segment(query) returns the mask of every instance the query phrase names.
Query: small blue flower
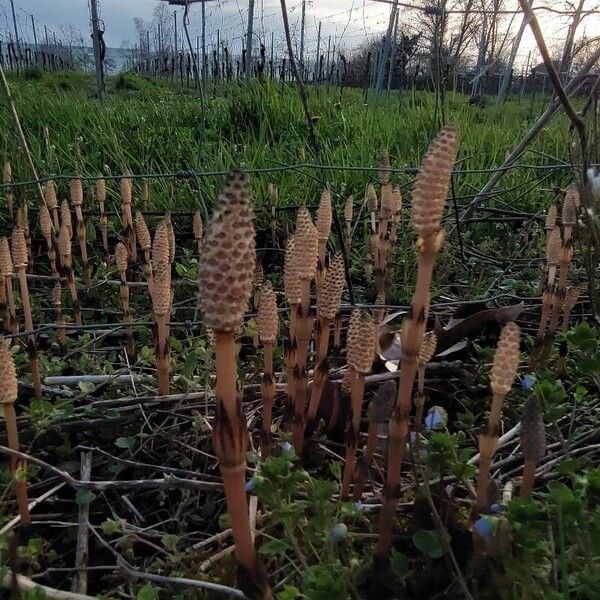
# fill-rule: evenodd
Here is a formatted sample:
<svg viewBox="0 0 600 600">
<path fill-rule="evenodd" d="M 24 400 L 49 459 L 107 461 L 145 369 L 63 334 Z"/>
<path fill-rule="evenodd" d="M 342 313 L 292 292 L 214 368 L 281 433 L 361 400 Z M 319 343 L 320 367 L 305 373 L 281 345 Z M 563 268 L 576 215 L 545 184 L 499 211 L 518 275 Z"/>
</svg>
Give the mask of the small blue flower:
<svg viewBox="0 0 600 600">
<path fill-rule="evenodd" d="M 291 452 L 293 448 L 292 449 L 292 445 L 288 442 L 286 441 L 281 444 L 282 451 L 287 454 Z"/>
<path fill-rule="evenodd" d="M 247 481 L 245 488 L 246 492 L 252 495 L 254 491 L 256 486 L 256 477 L 252 477 L 251 479 Z"/>
<path fill-rule="evenodd" d="M 496 524 L 495 520 L 489 517 L 482 516 L 475 522 L 474 527 L 475 532 L 481 537 L 487 537 L 493 534 L 495 530 Z"/>
<path fill-rule="evenodd" d="M 354 505 L 356 510 L 360 512 L 364 511 L 366 509 L 361 501 L 357 501 Z"/>
<path fill-rule="evenodd" d="M 439 406 L 435 406 L 429 410 L 427 415 L 425 419 L 425 425 L 427 430 L 430 431 L 437 429 L 443 428 L 446 424 L 447 420 L 447 414 L 445 410 Z"/>
<path fill-rule="evenodd" d="M 343 541 L 347 537 L 348 529 L 346 525 L 342 523 L 339 523 L 334 526 L 330 532 L 329 536 L 332 543 L 337 543 Z"/>
<path fill-rule="evenodd" d="M 502 504 L 496 503 L 495 503 L 491 505 L 490 509 L 493 514 L 498 514 L 504 512 L 505 508 Z"/>
<path fill-rule="evenodd" d="M 529 390 L 533 388 L 536 382 L 535 378 L 531 375 L 527 375 L 522 381 L 521 384 L 522 388 L 526 390 Z"/>
</svg>

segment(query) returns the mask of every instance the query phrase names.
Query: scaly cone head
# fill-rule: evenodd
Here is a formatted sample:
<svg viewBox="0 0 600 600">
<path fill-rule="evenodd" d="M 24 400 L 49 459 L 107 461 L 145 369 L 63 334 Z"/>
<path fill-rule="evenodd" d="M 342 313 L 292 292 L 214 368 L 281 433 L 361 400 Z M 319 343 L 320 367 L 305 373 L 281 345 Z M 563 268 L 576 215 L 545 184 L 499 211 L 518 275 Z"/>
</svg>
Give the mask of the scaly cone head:
<svg viewBox="0 0 600 600">
<path fill-rule="evenodd" d="M 322 193 L 317 213 L 316 226 L 318 234 L 318 238 L 320 242 L 326 242 L 330 236 L 332 224 L 332 205 L 331 192 L 327 189 Z"/>
<path fill-rule="evenodd" d="M 98 202 L 101 205 L 105 203 L 106 199 L 106 184 L 105 179 L 101 178 L 96 181 L 96 194 Z"/>
<path fill-rule="evenodd" d="M 138 211 L 135 216 L 135 225 L 136 237 L 141 249 L 144 251 L 149 251 L 151 247 L 151 238 L 150 233 L 142 213 Z"/>
<path fill-rule="evenodd" d="M 166 315 L 170 312 L 171 304 L 171 281 L 170 276 L 166 276 L 164 270 L 162 275 L 154 279 L 152 290 L 152 301 L 153 311 L 157 317 Z"/>
<path fill-rule="evenodd" d="M 344 208 L 344 217 L 346 222 L 351 222 L 353 217 L 353 196 L 349 196 L 346 201 Z"/>
<path fill-rule="evenodd" d="M 131 173 L 126 169 L 123 174 L 123 178 L 120 180 L 120 184 L 121 198 L 123 204 L 131 204 L 132 200 L 132 181 L 130 177 Z"/>
<path fill-rule="evenodd" d="M 5 237 L 0 237 L 0 272 L 6 277 L 13 275 L 13 265 L 8 239 Z"/>
<path fill-rule="evenodd" d="M 420 367 L 427 365 L 431 360 L 435 353 L 437 344 L 437 337 L 434 332 L 430 332 L 425 334 L 419 353 L 418 359 L 418 363 Z"/>
<path fill-rule="evenodd" d="M 125 245 L 121 242 L 119 242 L 116 247 L 115 252 L 115 263 L 120 274 L 122 274 L 126 272 L 128 265 L 128 251 Z"/>
<path fill-rule="evenodd" d="M 200 211 L 196 211 L 193 216 L 193 230 L 194 236 L 196 240 L 202 240 L 203 236 L 204 230 L 203 224 Z"/>
<path fill-rule="evenodd" d="M 368 204 L 369 212 L 376 213 L 378 209 L 378 199 L 377 194 L 374 187 L 372 183 L 369 183 L 367 186 L 365 196 L 366 194 L 367 204 Z"/>
<path fill-rule="evenodd" d="M 395 404 L 397 392 L 396 382 L 393 380 L 388 380 L 381 384 L 378 389 L 377 393 L 370 403 L 367 409 L 367 415 L 370 422 L 382 424 L 390 419 Z"/>
<path fill-rule="evenodd" d="M 277 308 L 276 295 L 270 282 L 268 282 L 261 288 L 260 303 L 257 318 L 259 337 L 263 344 L 267 344 L 274 345 L 278 336 L 279 326 Z"/>
<path fill-rule="evenodd" d="M 294 237 L 295 245 L 295 250 L 296 268 L 301 280 L 310 280 L 314 278 L 316 271 L 318 259 L 318 233 L 313 223 L 309 212 L 305 207 L 301 207 L 298 211 Z"/>
<path fill-rule="evenodd" d="M 53 223 L 48 207 L 45 205 L 41 205 L 39 213 L 39 217 L 40 229 L 43 235 L 46 240 L 50 240 L 52 235 L 53 229 Z"/>
<path fill-rule="evenodd" d="M 299 304 L 301 300 L 301 291 L 300 278 L 298 268 L 298 261 L 296 257 L 296 245 L 294 235 L 287 240 L 284 262 L 284 291 L 289 304 Z"/>
<path fill-rule="evenodd" d="M 44 195 L 45 203 L 48 209 L 52 210 L 58 207 L 57 195 L 55 182 L 51 180 L 46 182 L 44 186 Z"/>
<path fill-rule="evenodd" d="M 60 282 L 57 282 L 53 288 L 51 294 L 51 299 L 53 306 L 58 307 L 62 306 L 62 288 Z"/>
<path fill-rule="evenodd" d="M 254 270 L 253 274 L 253 278 L 252 285 L 254 289 L 259 290 L 262 288 L 265 282 L 264 275 L 264 270 L 262 265 L 260 262 L 256 261 Z"/>
<path fill-rule="evenodd" d="M 57 239 L 57 243 L 60 255 L 64 257 L 71 257 L 71 237 L 72 233 L 69 228 L 67 223 L 63 221 L 60 227 Z"/>
<path fill-rule="evenodd" d="M 379 176 L 380 182 L 383 187 L 389 184 L 390 178 L 390 174 L 389 170 L 390 168 L 390 164 L 389 155 L 385 152 L 381 157 L 379 163 L 380 167 Z"/>
<path fill-rule="evenodd" d="M 558 264 L 560 257 L 562 242 L 561 235 L 559 227 L 555 226 L 550 233 L 548 237 L 546 249 L 546 258 L 548 265 L 556 266 Z"/>
<path fill-rule="evenodd" d="M 577 223 L 577 210 L 580 203 L 580 198 L 579 191 L 576 184 L 572 184 L 567 190 L 565 196 L 562 209 L 562 217 L 561 217 L 563 226 L 574 227 Z"/>
<path fill-rule="evenodd" d="M 395 186 L 392 189 L 390 200 L 390 208 L 392 215 L 397 215 L 401 211 L 402 207 L 402 195 L 399 187 Z"/>
<path fill-rule="evenodd" d="M 159 225 L 155 234 L 152 247 L 152 269 L 155 279 L 161 279 L 170 278 L 170 270 L 171 272 L 170 259 L 169 238 L 167 228 Z"/>
<path fill-rule="evenodd" d="M 540 460 L 546 453 L 546 435 L 542 409 L 537 396 L 532 395 L 527 398 L 525 403 L 521 420 L 520 443 L 524 459 L 536 462 Z"/>
<path fill-rule="evenodd" d="M 545 224 L 545 229 L 549 231 L 553 230 L 556 225 L 557 219 L 557 208 L 555 205 L 551 205 L 547 212 Z"/>
<path fill-rule="evenodd" d="M 247 176 L 239 170 L 230 173 L 224 190 L 219 194 L 212 217 L 205 234 L 205 254 L 200 266 L 200 301 L 206 324 L 216 331 L 234 331 L 243 323 L 244 315 L 252 288 L 252 279 L 255 261 L 255 242 L 254 217 L 250 199 Z"/>
<path fill-rule="evenodd" d="M 318 309 L 319 316 L 330 321 L 334 319 L 340 309 L 341 303 L 341 299 L 345 284 L 344 261 L 341 253 L 336 253 L 333 258 L 329 267 L 326 272 L 323 282 L 319 290 Z"/>
<path fill-rule="evenodd" d="M 415 180 L 412 197 L 412 215 L 414 228 L 421 238 L 426 238 L 438 233 L 442 227 L 441 223 L 455 159 L 458 147 L 458 132 L 453 126 L 446 126 L 431 143 L 422 161 L 421 169 Z"/>
<path fill-rule="evenodd" d="M 3 183 L 6 184 L 12 183 L 12 169 L 11 165 L 9 161 L 4 162 L 3 171 Z"/>
<path fill-rule="evenodd" d="M 375 327 L 372 317 L 366 312 L 355 308 L 352 313 L 348 329 L 347 340 L 347 365 L 359 373 L 366 374 L 371 370 L 375 351 Z"/>
<path fill-rule="evenodd" d="M 83 202 L 83 190 L 82 183 L 81 179 L 77 178 L 70 181 L 70 191 L 71 203 L 75 206 L 81 206 Z"/>
<path fill-rule="evenodd" d="M 164 226 L 167 232 L 169 245 L 169 260 L 171 264 L 174 262 L 176 247 L 176 240 L 173 225 L 171 219 L 170 214 L 167 214 L 160 226 Z"/>
<path fill-rule="evenodd" d="M 72 236 L 72 218 L 70 208 L 68 202 L 64 199 L 61 204 L 60 211 L 61 223 L 61 227 L 64 223 L 68 229 L 68 230 Z"/>
<path fill-rule="evenodd" d="M 510 322 L 502 329 L 496 350 L 490 376 L 490 383 L 493 395 L 506 396 L 510 390 L 515 379 L 518 367 L 520 353 L 519 349 L 520 345 L 520 329 L 514 322 Z"/>
<path fill-rule="evenodd" d="M 11 242 L 12 250 L 12 258 L 14 267 L 18 270 L 18 269 L 26 267 L 28 263 L 28 258 L 27 245 L 25 235 L 23 228 L 17 226 L 13 229 Z"/>
<path fill-rule="evenodd" d="M 17 398 L 18 392 L 18 384 L 15 366 L 12 355 L 7 345 L 2 340 L 0 343 L 0 405 L 7 404 L 14 404 Z"/>
</svg>

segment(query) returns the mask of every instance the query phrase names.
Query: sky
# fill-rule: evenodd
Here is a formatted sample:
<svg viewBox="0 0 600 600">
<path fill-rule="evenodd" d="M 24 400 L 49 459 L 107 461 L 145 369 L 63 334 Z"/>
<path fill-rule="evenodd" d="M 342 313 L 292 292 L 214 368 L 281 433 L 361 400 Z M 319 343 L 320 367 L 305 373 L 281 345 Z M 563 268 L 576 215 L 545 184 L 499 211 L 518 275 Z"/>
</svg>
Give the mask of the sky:
<svg viewBox="0 0 600 600">
<path fill-rule="evenodd" d="M 369 0 L 307 0 L 306 41 L 308 51 L 316 47 L 319 20 L 322 24 L 322 44 L 326 44 L 331 34 L 333 45 L 341 39 L 346 51 L 359 45 L 368 37 L 379 35 L 386 29 L 391 6 Z M 60 38 L 64 35 L 64 26 L 69 24 L 81 31 L 86 44 L 90 38 L 89 11 L 88 0 L 14 0 L 20 37 L 32 39 L 31 14 L 36 19 L 38 37 L 42 37 L 44 24 Z M 154 7 L 164 3 L 159 0 L 99 0 L 100 14 L 105 26 L 105 38 L 109 47 L 120 47 L 125 41 L 135 41 L 134 16 L 150 21 Z M 207 4 L 207 27 L 208 43 L 216 39 L 216 31 L 233 46 L 241 47 L 246 25 L 248 0 L 215 0 Z M 283 52 L 282 26 L 279 0 L 255 0 L 255 31 L 267 40 L 273 31 L 278 44 Z M 539 13 L 549 46 L 553 45 L 565 34 L 565 19 L 554 15 Z M 292 33 L 296 42 L 298 38 L 301 0 L 288 0 L 288 9 Z M 0 35 L 5 36 L 5 32 L 13 27 L 9 0 L 0 0 Z M 200 5 L 191 8 L 191 30 L 193 39 L 200 34 Z M 586 26 L 588 34 L 600 34 L 600 14 L 588 19 Z M 520 52 L 521 61 L 536 45 L 528 30 Z M 537 6 L 545 3 L 556 7 L 564 3 L 554 0 L 535 0 Z M 517 0 L 506 0 L 505 4 L 507 8 L 517 7 Z M 512 24 L 515 29 L 521 21 L 518 16 Z M 598 4 L 597 0 L 586 0 L 590 6 Z"/>
</svg>

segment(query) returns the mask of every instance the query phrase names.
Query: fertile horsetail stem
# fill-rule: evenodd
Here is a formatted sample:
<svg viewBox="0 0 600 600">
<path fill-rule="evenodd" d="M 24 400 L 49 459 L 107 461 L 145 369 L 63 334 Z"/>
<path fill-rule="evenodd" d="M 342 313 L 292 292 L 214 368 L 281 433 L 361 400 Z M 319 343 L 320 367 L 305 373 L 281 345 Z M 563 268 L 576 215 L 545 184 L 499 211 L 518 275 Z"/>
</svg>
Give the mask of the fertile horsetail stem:
<svg viewBox="0 0 600 600">
<path fill-rule="evenodd" d="M 123 312 L 123 322 L 127 325 L 126 332 L 127 339 L 126 352 L 130 360 L 135 360 L 135 348 L 133 336 L 132 324 L 133 320 L 130 308 L 129 295 L 130 297 L 129 285 L 127 280 L 128 256 L 128 250 L 122 242 L 118 242 L 115 252 L 115 263 L 120 276 L 121 285 L 120 286 L 120 296 Z"/>
<path fill-rule="evenodd" d="M 123 234 L 128 250 L 130 258 L 133 262 L 137 261 L 136 236 L 131 210 L 133 190 L 133 182 L 130 171 L 126 170 L 123 175 L 120 181 L 122 222 L 123 226 Z"/>
<path fill-rule="evenodd" d="M 437 336 L 432 331 L 425 336 L 418 355 L 418 379 L 417 394 L 415 398 L 416 413 L 415 418 L 415 428 L 418 432 L 421 428 L 422 424 L 423 411 L 425 402 L 425 372 L 427 365 L 431 360 L 435 353 L 437 345 Z"/>
<path fill-rule="evenodd" d="M 331 192 L 327 189 L 322 194 L 317 211 L 316 226 L 318 237 L 319 252 L 318 253 L 319 259 L 317 269 L 317 278 L 316 276 L 317 289 L 320 287 L 324 273 L 327 244 L 331 232 L 332 222 L 332 205 Z"/>
<path fill-rule="evenodd" d="M 562 331 L 564 332 L 568 331 L 570 318 L 573 309 L 577 303 L 580 295 L 580 290 L 576 287 L 569 286 L 567 287 L 563 309 L 563 314 Z"/>
<path fill-rule="evenodd" d="M 82 210 L 83 199 L 84 197 L 81 179 L 76 178 L 70 181 L 70 189 L 71 201 L 75 209 L 76 217 L 76 231 L 81 255 L 85 285 L 88 290 L 91 286 L 91 276 L 86 243 L 86 228 Z"/>
<path fill-rule="evenodd" d="M 66 339 L 65 322 L 62 313 L 62 287 L 59 281 L 57 282 L 54 287 L 51 294 L 51 299 L 55 312 L 55 317 L 57 328 L 57 338 L 60 345 L 66 345 Z"/>
<path fill-rule="evenodd" d="M 82 318 L 75 281 L 72 264 L 72 251 L 71 242 L 72 232 L 68 221 L 63 220 L 60 227 L 57 238 L 57 244 L 59 252 L 61 258 L 60 262 L 64 276 L 65 276 L 70 293 L 72 306 L 73 306 L 75 317 L 75 321 L 77 325 L 82 325 Z M 69 222 L 70 220 L 70 211 L 69 213 Z"/>
<path fill-rule="evenodd" d="M 201 255 L 202 245 L 203 241 L 204 229 L 200 211 L 195 211 L 193 218 L 193 232 L 196 242 L 199 256 Z"/>
<path fill-rule="evenodd" d="M 105 209 L 106 195 L 106 184 L 105 179 L 99 178 L 96 183 L 96 197 L 98 202 L 100 215 L 99 220 L 99 228 L 101 232 L 103 249 L 107 257 L 109 255 L 108 236 L 108 220 Z"/>
<path fill-rule="evenodd" d="M 525 403 L 521 420 L 520 442 L 524 461 L 523 476 L 520 491 L 521 497 L 528 497 L 532 494 L 535 476 L 535 470 L 538 462 L 546 454 L 546 435 L 542 409 L 539 400 L 535 395 L 531 395 L 527 399 Z"/>
<path fill-rule="evenodd" d="M 51 273 L 53 277 L 58 277 L 58 273 L 56 265 L 56 256 L 54 240 L 54 230 L 52 218 L 48 208 L 45 204 L 40 207 L 39 216 L 40 229 L 46 242 L 47 250 L 47 254 L 51 268 Z"/>
<path fill-rule="evenodd" d="M 49 211 L 52 217 L 55 231 L 55 233 L 58 232 L 60 225 L 60 219 L 56 188 L 55 182 L 51 180 L 44 185 L 44 196 L 45 204 Z"/>
<path fill-rule="evenodd" d="M 8 240 L 5 236 L 0 239 L 0 272 L 3 276 L 3 284 L 5 288 L 6 302 L 6 314 L 4 320 L 4 328 L 7 333 L 17 333 L 19 329 L 18 321 L 16 315 L 16 310 L 14 297 L 12 277 L 13 273 L 13 264 Z"/>
<path fill-rule="evenodd" d="M 344 208 L 344 212 L 346 241 L 346 252 L 349 253 L 351 244 L 352 230 L 353 208 L 354 201 L 353 196 L 349 196 L 346 201 Z"/>
<path fill-rule="evenodd" d="M 141 212 L 137 212 L 135 216 L 135 228 L 137 241 L 144 256 L 144 275 L 146 279 L 149 293 L 151 297 L 152 280 L 153 276 L 151 260 L 151 249 L 152 243 L 151 236 L 143 215 Z"/>
</svg>

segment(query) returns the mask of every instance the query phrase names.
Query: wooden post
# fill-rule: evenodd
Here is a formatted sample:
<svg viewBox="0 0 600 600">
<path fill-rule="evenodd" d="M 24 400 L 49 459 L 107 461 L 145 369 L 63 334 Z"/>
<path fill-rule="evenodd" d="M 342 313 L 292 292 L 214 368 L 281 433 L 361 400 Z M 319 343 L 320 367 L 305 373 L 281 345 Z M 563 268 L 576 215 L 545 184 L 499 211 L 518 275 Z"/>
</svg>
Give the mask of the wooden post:
<svg viewBox="0 0 600 600">
<path fill-rule="evenodd" d="M 99 19 L 98 18 L 98 0 L 90 0 L 90 6 L 93 32 L 92 34 L 94 55 L 96 78 L 97 97 L 101 99 L 104 95 L 104 84 L 103 67 L 100 46 Z"/>
<path fill-rule="evenodd" d="M 248 80 L 252 74 L 252 69 L 253 63 L 252 59 L 253 41 L 253 32 L 254 10 L 254 0 L 249 0 L 248 17 L 246 41 L 246 54 L 245 75 Z"/>
</svg>

